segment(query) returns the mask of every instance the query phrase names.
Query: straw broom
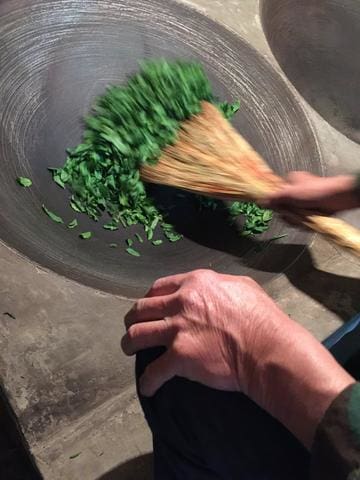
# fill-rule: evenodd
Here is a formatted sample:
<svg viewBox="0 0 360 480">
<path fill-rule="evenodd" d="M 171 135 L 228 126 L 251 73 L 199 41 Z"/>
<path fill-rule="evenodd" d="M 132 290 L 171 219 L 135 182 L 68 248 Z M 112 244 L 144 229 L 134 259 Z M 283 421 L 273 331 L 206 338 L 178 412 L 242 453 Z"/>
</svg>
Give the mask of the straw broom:
<svg viewBox="0 0 360 480">
<path fill-rule="evenodd" d="M 179 131 L 176 142 L 163 150 L 159 160 L 155 165 L 144 165 L 141 169 L 141 176 L 144 181 L 151 183 L 166 185 L 209 196 L 224 199 L 235 199 L 259 202 L 284 185 L 284 180 L 275 174 L 263 159 L 231 125 L 223 116 L 217 108 L 204 100 L 201 113 L 183 122 Z M 316 214 L 303 210 L 297 210 L 290 213 L 298 223 L 325 236 L 334 243 L 349 250 L 360 256 L 360 230 L 339 219 Z"/>
</svg>

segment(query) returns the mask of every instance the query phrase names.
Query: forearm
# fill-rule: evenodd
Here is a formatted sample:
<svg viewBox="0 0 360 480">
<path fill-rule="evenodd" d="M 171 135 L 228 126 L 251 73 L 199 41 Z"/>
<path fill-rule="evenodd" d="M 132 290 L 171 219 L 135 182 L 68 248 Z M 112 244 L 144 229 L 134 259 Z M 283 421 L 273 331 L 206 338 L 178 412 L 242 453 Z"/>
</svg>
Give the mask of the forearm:
<svg viewBox="0 0 360 480">
<path fill-rule="evenodd" d="M 292 335 L 287 331 L 284 335 L 283 341 L 279 343 L 279 348 L 272 350 L 268 356 L 264 350 L 264 358 L 261 362 L 260 375 L 256 380 L 261 383 L 261 390 L 257 386 L 255 389 L 260 397 L 253 399 L 284 425 L 309 449 L 311 448 L 317 427 L 330 405 L 339 394 L 355 381 L 335 360 L 327 350 L 308 332 L 299 325 L 293 325 Z"/>
<path fill-rule="evenodd" d="M 293 172 L 288 177 L 288 182 L 279 190 L 271 195 L 267 201 L 266 205 L 270 208 L 284 210 L 296 208 L 313 210 L 330 214 L 360 207 L 360 175 L 343 175 L 328 177 L 318 177 L 305 172 Z"/>
</svg>

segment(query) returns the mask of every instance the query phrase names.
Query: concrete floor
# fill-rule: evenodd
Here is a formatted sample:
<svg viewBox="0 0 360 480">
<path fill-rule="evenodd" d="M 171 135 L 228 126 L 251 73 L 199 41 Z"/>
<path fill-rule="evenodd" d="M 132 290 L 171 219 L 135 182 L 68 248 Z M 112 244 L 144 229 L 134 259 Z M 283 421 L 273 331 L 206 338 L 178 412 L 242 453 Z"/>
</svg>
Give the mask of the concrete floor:
<svg viewBox="0 0 360 480">
<path fill-rule="evenodd" d="M 122 318 L 132 301 L 86 287 L 39 267 L 6 246 L 0 245 L 0 372 L 3 388 L 15 413 L 31 454 L 44 478 L 50 480 L 151 479 L 151 439 L 135 395 L 133 380 L 133 363 L 121 354 L 119 344 L 123 331 Z M 360 310 L 359 284 L 360 262 L 320 238 L 316 239 L 293 267 L 264 286 L 286 312 L 309 329 L 321 340 Z M 191 4 L 239 34 L 255 47 L 283 75 L 267 44 L 261 25 L 259 1 L 254 0 L 193 0 Z M 356 170 L 360 147 L 335 130 L 294 91 L 315 128 L 329 174 Z"/>
</svg>

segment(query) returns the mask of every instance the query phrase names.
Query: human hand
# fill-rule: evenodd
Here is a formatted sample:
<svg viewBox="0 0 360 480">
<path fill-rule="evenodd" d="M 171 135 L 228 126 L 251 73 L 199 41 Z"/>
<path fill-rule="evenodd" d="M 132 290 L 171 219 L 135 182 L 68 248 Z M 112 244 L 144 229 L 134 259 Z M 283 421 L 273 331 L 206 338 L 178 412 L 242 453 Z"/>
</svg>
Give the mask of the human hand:
<svg viewBox="0 0 360 480">
<path fill-rule="evenodd" d="M 360 207 L 360 197 L 355 193 L 356 180 L 354 176 L 349 175 L 329 177 L 321 177 L 313 175 L 307 172 L 291 172 L 287 178 L 287 184 L 281 189 L 269 196 L 264 203 L 267 207 L 276 210 L 290 210 L 294 208 L 314 210 L 314 212 L 332 214 L 340 211 Z"/>
<path fill-rule="evenodd" d="M 129 355 L 146 348 L 158 346 L 167 346 L 167 352 L 149 367 L 140 382 L 142 393 L 149 396 L 154 394 L 163 383 L 176 375 L 185 377 L 217 389 L 232 391 L 247 391 L 248 371 L 253 367 L 247 364 L 252 362 L 247 353 L 249 343 L 253 344 L 256 338 L 266 337 L 265 330 L 271 330 L 271 324 L 260 321 L 270 309 L 275 317 L 279 312 L 276 306 L 254 281 L 248 278 L 222 275 L 203 270 L 161 279 L 154 283 L 146 298 L 139 300 L 125 317 L 127 332 L 122 341 L 123 351 Z M 250 352 L 256 356 L 254 345 Z"/>
<path fill-rule="evenodd" d="M 124 319 L 128 330 L 122 341 L 124 353 L 131 355 L 141 350 L 157 346 L 165 346 L 168 351 L 148 366 L 140 382 L 140 392 L 150 397 L 167 381 L 176 376 L 181 376 L 217 389 L 243 392 L 281 422 L 306 445 L 310 446 L 318 424 L 329 405 L 338 394 L 354 381 L 336 362 L 326 349 L 308 332 L 282 312 L 260 287 L 249 278 L 224 275 L 209 271 L 197 271 L 161 279 L 154 284 L 145 298 L 138 301 Z"/>
</svg>

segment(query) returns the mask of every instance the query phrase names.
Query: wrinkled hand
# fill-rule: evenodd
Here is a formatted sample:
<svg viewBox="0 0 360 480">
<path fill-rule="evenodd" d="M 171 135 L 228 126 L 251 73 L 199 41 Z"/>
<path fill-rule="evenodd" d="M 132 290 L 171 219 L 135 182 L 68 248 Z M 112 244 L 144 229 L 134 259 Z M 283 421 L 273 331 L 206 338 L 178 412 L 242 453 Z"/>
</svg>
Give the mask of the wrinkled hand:
<svg viewBox="0 0 360 480">
<path fill-rule="evenodd" d="M 251 380 L 255 357 L 266 349 L 266 341 L 272 337 L 273 323 L 263 321 L 268 316 L 276 319 L 283 314 L 254 281 L 248 278 L 220 275 L 210 271 L 196 271 L 191 273 L 162 279 L 155 282 L 146 298 L 138 301 L 127 315 L 125 320 L 128 330 L 122 342 L 123 350 L 129 355 L 146 348 L 157 346 L 167 346 L 167 353 L 149 366 L 140 383 L 142 392 L 146 395 L 153 395 L 163 383 L 176 375 L 188 378 L 218 389 L 236 391 L 248 391 L 248 384 Z"/>
<path fill-rule="evenodd" d="M 307 172 L 291 172 L 287 178 L 287 184 L 280 190 L 271 195 L 264 203 L 268 207 L 276 210 L 297 208 L 311 210 L 321 213 L 332 214 L 346 209 L 357 208 L 360 204 L 360 200 L 358 195 L 354 193 L 356 181 L 355 177 L 349 175 L 329 177 L 321 177 L 313 175 Z"/>
<path fill-rule="evenodd" d="M 145 298 L 137 301 L 125 318 L 127 332 L 122 341 L 123 351 L 129 355 L 150 347 L 165 346 L 167 352 L 149 365 L 140 381 L 141 394 L 151 396 L 167 381 L 176 376 L 181 376 L 217 389 L 243 392 L 287 426 L 306 445 L 310 444 L 317 424 L 334 397 L 354 380 L 335 362 L 331 356 L 308 332 L 282 312 L 260 287 L 249 278 L 218 274 L 214 272 L 202 270 L 161 279 L 154 284 Z"/>
</svg>

